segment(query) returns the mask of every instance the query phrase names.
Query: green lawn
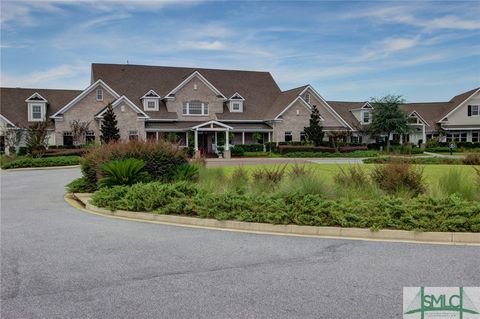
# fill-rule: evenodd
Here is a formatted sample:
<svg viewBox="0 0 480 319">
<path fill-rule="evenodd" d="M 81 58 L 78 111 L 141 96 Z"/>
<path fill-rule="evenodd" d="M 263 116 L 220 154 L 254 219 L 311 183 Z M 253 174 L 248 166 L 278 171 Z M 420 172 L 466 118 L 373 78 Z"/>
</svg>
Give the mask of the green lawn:
<svg viewBox="0 0 480 319">
<path fill-rule="evenodd" d="M 473 168 L 474 167 L 480 168 L 480 166 L 458 165 L 419 165 L 417 166 L 423 168 L 425 178 L 427 183 L 430 185 L 437 182 L 442 173 L 450 169 L 457 169 L 465 173 L 466 182 L 470 183 L 474 183 L 476 174 Z M 359 165 L 357 164 L 315 164 L 301 164 L 313 169 L 318 174 L 325 178 L 326 182 L 333 182 L 333 176 L 342 168 L 346 168 L 353 165 Z M 271 167 L 285 164 L 271 164 L 267 165 L 259 165 L 243 166 L 248 171 L 252 171 L 260 167 Z M 230 174 L 239 166 L 228 166 L 226 167 L 222 167 L 226 174 Z M 376 164 L 361 164 L 361 166 L 367 169 L 372 169 Z M 287 169 L 296 164 L 286 164 Z"/>
</svg>

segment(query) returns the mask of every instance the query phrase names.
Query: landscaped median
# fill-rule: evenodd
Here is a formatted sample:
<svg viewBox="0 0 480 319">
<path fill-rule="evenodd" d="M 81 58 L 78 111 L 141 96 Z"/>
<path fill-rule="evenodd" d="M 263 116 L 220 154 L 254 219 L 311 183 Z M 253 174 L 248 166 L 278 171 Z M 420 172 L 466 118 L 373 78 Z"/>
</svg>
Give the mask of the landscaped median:
<svg viewBox="0 0 480 319">
<path fill-rule="evenodd" d="M 121 210 L 111 210 L 98 207 L 90 203 L 92 194 L 67 194 L 65 197 L 71 201 L 75 200 L 81 203 L 87 211 L 97 214 L 137 220 L 192 227 L 197 227 L 250 232 L 259 233 L 289 235 L 326 237 L 371 240 L 401 241 L 425 243 L 454 244 L 462 245 L 463 244 L 480 245 L 480 233 L 468 232 L 430 232 L 384 229 L 378 230 L 373 230 L 364 228 L 348 227 L 333 227 L 311 226 L 288 224 L 275 224 L 229 220 L 220 220 L 209 218 L 203 218 L 172 215 L 165 215 L 146 212 L 137 212 Z"/>
<path fill-rule="evenodd" d="M 4 169 L 29 168 L 48 167 L 68 166 L 80 165 L 80 156 L 57 156 L 55 157 L 44 157 L 40 158 L 26 157 L 2 163 L 1 168 Z"/>
<path fill-rule="evenodd" d="M 437 236 L 447 242 L 452 240 L 451 232 L 478 233 L 470 235 L 457 235 L 476 238 L 480 236 L 480 167 L 461 165 L 435 165 L 417 166 L 397 161 L 376 165 L 307 165 L 290 164 L 286 165 L 208 168 L 203 161 L 188 161 L 183 154 L 169 144 L 145 144 L 133 142 L 125 144 L 115 144 L 93 149 L 87 154 L 82 162 L 83 177 L 71 182 L 66 188 L 72 193 L 94 192 L 87 203 L 93 208 L 116 215 L 122 214 L 131 218 L 141 217 L 148 220 L 187 220 L 198 225 L 208 222 L 211 227 L 221 227 L 227 225 L 241 225 L 243 230 L 258 227 L 276 232 L 305 229 L 320 236 L 319 229 L 332 227 L 335 236 L 352 236 L 356 233 L 373 238 L 396 231 L 412 231 L 410 239 L 432 240 Z M 444 233 L 439 235 L 426 236 L 427 232 Z M 253 223 L 253 227 L 242 223 Z"/>
</svg>

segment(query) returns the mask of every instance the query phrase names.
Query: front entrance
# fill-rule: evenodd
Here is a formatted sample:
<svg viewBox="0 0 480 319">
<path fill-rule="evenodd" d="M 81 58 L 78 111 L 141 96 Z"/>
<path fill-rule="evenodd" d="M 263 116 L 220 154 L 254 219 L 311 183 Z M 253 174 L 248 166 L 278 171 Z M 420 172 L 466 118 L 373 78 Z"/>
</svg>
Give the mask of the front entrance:
<svg viewBox="0 0 480 319">
<path fill-rule="evenodd" d="M 199 131 L 198 134 L 198 146 L 200 153 L 204 156 L 214 155 L 214 152 L 213 145 L 215 142 L 215 138 L 214 133 L 210 132 L 205 132 Z"/>
</svg>

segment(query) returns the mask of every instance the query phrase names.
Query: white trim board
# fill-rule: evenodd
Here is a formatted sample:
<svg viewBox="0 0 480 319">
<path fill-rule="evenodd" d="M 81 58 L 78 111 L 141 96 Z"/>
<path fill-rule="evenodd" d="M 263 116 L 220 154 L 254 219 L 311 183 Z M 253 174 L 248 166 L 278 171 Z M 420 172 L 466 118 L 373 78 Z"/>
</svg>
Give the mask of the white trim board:
<svg viewBox="0 0 480 319">
<path fill-rule="evenodd" d="M 16 127 L 16 125 L 5 117 L 4 115 L 0 114 L 0 119 L 4 120 L 6 123 L 14 127 Z"/>
<path fill-rule="evenodd" d="M 210 120 L 210 121 L 202 123 L 202 124 L 195 126 L 191 127 L 191 129 L 198 129 L 204 127 L 202 126 L 213 124 L 218 125 L 227 129 L 233 130 L 233 127 L 229 126 L 225 124 L 214 120 Z"/>
<path fill-rule="evenodd" d="M 436 122 L 439 123 L 445 122 L 445 120 L 443 119 L 447 118 L 458 109 L 462 106 L 471 98 L 476 94 L 480 92 L 480 88 L 479 88 L 472 94 L 457 106 L 448 113 L 446 114 L 448 115 L 443 116 L 440 121 Z"/>
<path fill-rule="evenodd" d="M 140 99 L 149 99 L 147 98 L 154 99 L 158 99 L 156 98 L 160 99 L 161 97 L 160 95 L 156 93 L 152 88 L 151 90 L 150 90 L 141 97 Z M 147 96 L 152 93 L 156 95 L 157 96 Z"/>
<path fill-rule="evenodd" d="M 40 93 L 35 92 L 35 93 L 30 96 L 30 97 L 25 100 L 25 102 L 48 102 L 44 97 L 39 94 Z M 35 97 L 37 97 L 41 99 L 42 100 L 33 100 L 31 99 Z"/>
<path fill-rule="evenodd" d="M 164 96 L 167 98 L 174 98 L 169 96 L 173 94 L 174 94 L 189 82 L 195 77 L 196 77 L 201 81 L 215 93 L 217 94 L 215 95 L 220 95 L 225 100 L 227 100 L 227 98 L 214 86 L 202 75 L 197 71 L 195 71 L 183 81 L 180 84 L 167 94 Z"/>
<path fill-rule="evenodd" d="M 299 94 L 300 96 L 304 94 L 308 89 L 310 89 L 318 99 L 324 103 L 327 108 L 334 116 L 335 117 L 348 128 L 353 131 L 354 129 L 337 113 L 327 102 L 311 85 L 307 85 L 307 87 Z"/>
<path fill-rule="evenodd" d="M 61 116 L 60 115 L 64 113 L 72 107 L 87 95 L 97 88 L 100 85 L 105 89 L 113 96 L 117 99 L 121 96 L 117 93 L 104 82 L 100 79 L 88 87 L 80 94 L 54 114 L 49 118 L 61 118 Z"/>
<path fill-rule="evenodd" d="M 140 116 L 137 117 L 139 118 L 143 118 L 147 119 L 151 117 L 146 114 L 146 113 L 139 108 L 125 96 L 124 95 L 119 98 L 113 103 L 112 104 L 112 109 L 116 108 L 118 106 L 123 102 L 124 102 L 133 110 L 137 113 L 139 113 L 143 115 L 142 117 Z M 106 107 L 101 113 L 96 116 L 98 118 L 102 118 L 104 113 L 108 110 L 107 109 Z"/>
<path fill-rule="evenodd" d="M 245 99 L 237 92 L 236 92 L 228 99 L 231 101 L 245 101 Z M 234 99 L 235 96 L 241 98 L 239 99 Z"/>
<path fill-rule="evenodd" d="M 289 109 L 298 101 L 310 112 L 312 111 L 312 109 L 308 103 L 300 96 L 299 96 L 293 100 L 289 105 L 274 118 L 274 120 L 280 120 L 279 117 L 281 116 Z M 320 118 L 323 122 L 325 120 L 320 116 Z"/>
<path fill-rule="evenodd" d="M 411 112 L 408 116 L 409 117 L 411 117 L 412 114 L 416 114 L 417 117 L 421 119 L 421 120 L 425 125 L 430 126 L 426 120 L 425 122 L 425 119 L 415 110 Z"/>
</svg>

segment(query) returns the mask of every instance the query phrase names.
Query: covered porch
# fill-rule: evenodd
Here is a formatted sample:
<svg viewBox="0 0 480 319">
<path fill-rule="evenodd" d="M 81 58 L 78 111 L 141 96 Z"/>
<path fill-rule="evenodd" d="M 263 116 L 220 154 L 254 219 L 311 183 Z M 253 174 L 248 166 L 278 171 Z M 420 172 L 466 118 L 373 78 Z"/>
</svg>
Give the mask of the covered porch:
<svg viewBox="0 0 480 319">
<path fill-rule="evenodd" d="M 273 129 L 268 125 L 262 122 L 248 123 L 225 123 L 214 120 L 201 123 L 189 121 L 181 122 L 154 122 L 146 123 L 146 140 L 153 141 L 164 139 L 177 143 L 184 147 L 189 147 L 193 148 L 197 156 L 215 156 L 219 153 L 223 153 L 226 158 L 230 157 L 231 147 L 244 144 L 263 144 L 271 141 Z"/>
</svg>

